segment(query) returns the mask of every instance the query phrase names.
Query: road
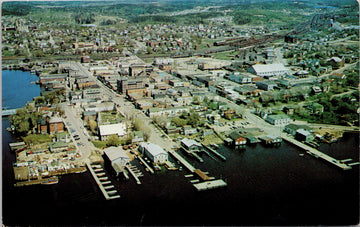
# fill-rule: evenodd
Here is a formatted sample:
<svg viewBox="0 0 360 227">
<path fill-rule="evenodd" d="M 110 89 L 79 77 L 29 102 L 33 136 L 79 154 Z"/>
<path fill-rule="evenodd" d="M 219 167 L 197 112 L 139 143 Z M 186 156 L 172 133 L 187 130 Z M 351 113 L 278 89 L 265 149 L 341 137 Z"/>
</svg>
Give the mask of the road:
<svg viewBox="0 0 360 227">
<path fill-rule="evenodd" d="M 141 111 L 135 108 L 132 103 L 126 100 L 124 95 L 119 95 L 114 91 L 107 87 L 102 83 L 90 72 L 83 66 L 79 63 L 75 62 L 70 63 L 71 68 L 78 70 L 81 74 L 86 75 L 98 85 L 99 85 L 101 89 L 101 93 L 106 95 L 110 100 L 115 103 L 119 112 L 126 116 L 127 119 L 130 119 L 130 116 L 141 119 L 148 128 L 149 126 L 151 132 L 149 142 L 158 144 L 158 145 L 166 150 L 171 150 L 176 144 L 163 132 L 153 125 L 152 120 L 148 117 Z"/>
</svg>

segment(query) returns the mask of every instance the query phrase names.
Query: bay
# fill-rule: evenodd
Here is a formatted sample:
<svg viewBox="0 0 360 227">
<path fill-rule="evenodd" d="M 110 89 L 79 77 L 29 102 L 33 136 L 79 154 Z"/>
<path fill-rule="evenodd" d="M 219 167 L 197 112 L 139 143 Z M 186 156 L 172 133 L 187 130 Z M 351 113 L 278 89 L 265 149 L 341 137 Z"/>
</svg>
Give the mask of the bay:
<svg viewBox="0 0 360 227">
<path fill-rule="evenodd" d="M 15 188 L 12 164 L 15 160 L 14 154 L 9 151 L 8 143 L 17 140 L 4 129 L 10 125 L 6 118 L 2 118 L 3 195 L 3 224 L 8 225 L 64 225 L 68 226 L 79 225 L 247 225 L 344 225 L 357 224 L 359 217 L 359 167 L 346 171 L 341 170 L 311 156 L 299 156 L 303 151 L 284 141 L 280 147 L 266 147 L 260 144 L 253 146 L 247 146 L 245 150 L 233 150 L 221 145 L 219 152 L 228 158 L 225 162 L 202 155 L 205 163 L 200 163 L 183 154 L 195 167 L 208 172 L 210 176 L 224 179 L 229 185 L 225 188 L 201 192 L 197 192 L 184 175 L 188 174 L 187 170 L 179 171 L 161 171 L 151 176 L 142 166 L 135 162 L 145 175 L 138 186 L 133 179 L 122 181 L 112 179 L 122 198 L 116 200 L 106 201 L 89 173 L 61 176 L 58 185 L 41 185 Z M 19 108 L 34 97 L 39 95 L 40 87 L 29 83 L 38 78 L 22 71 L 20 76 L 10 76 L 11 71 L 3 71 L 3 102 L 11 108 Z M 337 143 L 329 145 L 324 144 L 319 148 L 324 152 L 340 159 L 349 157 L 359 161 L 359 133 L 347 133 Z M 14 87 L 21 87 L 25 89 L 16 89 L 19 94 L 15 100 L 9 97 Z M 110 175 L 110 168 L 106 167 Z"/>
</svg>

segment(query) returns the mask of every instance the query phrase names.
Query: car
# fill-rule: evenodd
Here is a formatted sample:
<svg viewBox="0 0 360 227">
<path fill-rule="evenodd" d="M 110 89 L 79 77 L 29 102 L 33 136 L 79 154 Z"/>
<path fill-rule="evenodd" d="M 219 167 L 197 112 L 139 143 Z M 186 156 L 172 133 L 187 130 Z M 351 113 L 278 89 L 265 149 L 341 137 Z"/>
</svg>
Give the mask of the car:
<svg viewBox="0 0 360 227">
<path fill-rule="evenodd" d="M 80 138 L 78 137 L 76 137 L 75 140 L 80 140 Z"/>
</svg>

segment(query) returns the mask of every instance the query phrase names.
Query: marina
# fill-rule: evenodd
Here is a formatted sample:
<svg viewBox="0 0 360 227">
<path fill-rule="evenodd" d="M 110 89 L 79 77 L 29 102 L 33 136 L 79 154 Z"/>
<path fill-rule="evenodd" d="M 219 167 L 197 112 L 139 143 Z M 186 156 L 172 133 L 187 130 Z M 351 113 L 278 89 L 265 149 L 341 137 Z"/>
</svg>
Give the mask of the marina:
<svg viewBox="0 0 360 227">
<path fill-rule="evenodd" d="M 331 164 L 344 170 L 348 170 L 352 169 L 351 164 L 347 164 L 341 161 L 327 155 L 309 146 L 298 141 L 287 136 L 282 136 L 283 139 L 303 149 L 309 154 L 315 157 L 316 158 L 321 158 L 321 159 L 326 161 Z"/>
<path fill-rule="evenodd" d="M 195 170 L 195 168 L 189 163 L 180 155 L 175 151 L 172 150 L 167 153 L 169 153 L 183 165 L 191 172 L 193 173 Z"/>
<path fill-rule="evenodd" d="M 154 171 L 147 163 L 142 157 L 138 155 L 139 156 L 136 156 L 146 167 L 153 175 L 154 173 Z"/>
<path fill-rule="evenodd" d="M 207 146 L 202 143 L 201 143 L 205 149 L 206 149 L 214 154 L 223 161 L 226 161 L 226 157 L 216 151 L 208 146 Z"/>
<path fill-rule="evenodd" d="M 107 190 L 115 188 L 113 185 L 109 185 L 107 184 L 111 184 L 111 181 L 103 181 L 97 176 L 100 174 L 96 174 L 95 171 L 96 170 L 105 171 L 102 168 L 102 167 L 98 165 L 91 166 L 89 163 L 86 163 L 86 165 L 93 177 L 100 189 L 104 196 L 106 200 L 110 200 L 120 198 L 120 195 L 116 194 L 117 192 L 116 190 L 108 191 Z M 106 174 L 104 172 L 100 175 L 103 176 Z M 104 179 L 108 179 L 106 178 L 101 178 Z M 109 186 L 105 186 L 105 185 L 107 185 Z"/>
</svg>

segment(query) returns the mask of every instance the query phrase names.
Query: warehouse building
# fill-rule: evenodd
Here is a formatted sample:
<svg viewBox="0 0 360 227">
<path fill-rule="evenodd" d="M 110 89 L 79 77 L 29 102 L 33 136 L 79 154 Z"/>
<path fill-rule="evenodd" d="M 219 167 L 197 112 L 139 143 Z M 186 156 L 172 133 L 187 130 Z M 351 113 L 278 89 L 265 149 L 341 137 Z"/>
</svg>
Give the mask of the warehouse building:
<svg viewBox="0 0 360 227">
<path fill-rule="evenodd" d="M 168 153 L 162 149 L 159 145 L 151 143 L 140 143 L 139 150 L 143 154 L 147 156 L 152 162 L 159 164 L 166 163 L 164 162 L 168 161 Z"/>
</svg>

